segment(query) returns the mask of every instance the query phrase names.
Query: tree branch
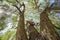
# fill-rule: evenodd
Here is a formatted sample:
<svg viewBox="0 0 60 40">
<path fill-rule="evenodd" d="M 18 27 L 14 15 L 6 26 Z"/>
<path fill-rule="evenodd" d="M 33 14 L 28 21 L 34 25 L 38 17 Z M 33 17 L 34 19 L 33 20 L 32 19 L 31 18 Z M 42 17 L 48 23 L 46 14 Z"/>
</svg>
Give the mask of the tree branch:
<svg viewBox="0 0 60 40">
<path fill-rule="evenodd" d="M 55 3 L 52 3 L 49 8 L 52 8 Z"/>
<path fill-rule="evenodd" d="M 17 9 L 21 14 L 21 11 L 19 7 L 15 5 L 12 5 L 17 8 Z"/>
<path fill-rule="evenodd" d="M 43 11 L 49 11 L 49 13 L 52 8 L 54 4 L 53 2 L 50 6 L 48 4 L 46 7 Z"/>
<path fill-rule="evenodd" d="M 36 9 L 39 11 L 41 10 L 39 8 L 41 4 L 37 5 L 39 0 L 34 0 L 35 8 Z"/>
<path fill-rule="evenodd" d="M 36 7 L 37 5 L 37 4 L 36 0 L 34 0 Z"/>
<path fill-rule="evenodd" d="M 21 7 L 21 3 L 17 0 L 15 1 L 20 4 Z"/>
<path fill-rule="evenodd" d="M 23 11 L 22 11 L 15 5 L 16 8 L 21 12 L 24 12 L 25 10 L 25 5 L 22 1 L 22 5 L 18 0 L 15 1 L 20 4 L 20 9 L 23 5 L 24 8 Z"/>
<path fill-rule="evenodd" d="M 21 3 L 17 0 L 15 1 L 18 3 Z"/>
<path fill-rule="evenodd" d="M 25 12 L 25 4 L 23 2 L 22 5 L 24 8 L 22 12 Z"/>
</svg>

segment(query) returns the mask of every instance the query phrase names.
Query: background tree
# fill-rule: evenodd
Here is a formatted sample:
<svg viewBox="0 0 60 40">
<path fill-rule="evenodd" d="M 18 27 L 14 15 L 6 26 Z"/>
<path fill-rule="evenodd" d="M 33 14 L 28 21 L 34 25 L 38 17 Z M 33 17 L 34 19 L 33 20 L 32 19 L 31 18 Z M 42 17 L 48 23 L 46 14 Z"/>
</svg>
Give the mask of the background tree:
<svg viewBox="0 0 60 40">
<path fill-rule="evenodd" d="M 29 35 L 29 40 L 47 40 L 49 39 L 45 39 L 45 37 L 40 34 L 35 28 L 34 26 L 35 24 L 33 20 L 31 19 L 32 20 L 27 20 L 26 24 L 27 28 L 27 30 L 29 34 L 28 37 Z"/>
<path fill-rule="evenodd" d="M 47 7 L 43 10 L 42 11 L 40 15 L 40 21 L 41 31 L 40 29 L 41 32 L 39 33 L 43 33 L 41 34 L 50 40 L 58 40 L 59 40 L 59 36 L 54 27 L 55 27 L 51 22 L 51 21 L 48 16 L 47 12 L 50 12 L 52 7 L 54 3 L 50 5 L 52 6 L 49 7 L 49 3 L 45 6 Z M 39 11 L 40 11 L 39 8 L 39 6 L 38 8 L 37 3 L 36 0 L 35 1 L 35 3 L 38 10 Z M 53 32 L 55 33 L 52 33 Z M 56 38 L 57 39 L 55 39 L 55 38 Z"/>
</svg>

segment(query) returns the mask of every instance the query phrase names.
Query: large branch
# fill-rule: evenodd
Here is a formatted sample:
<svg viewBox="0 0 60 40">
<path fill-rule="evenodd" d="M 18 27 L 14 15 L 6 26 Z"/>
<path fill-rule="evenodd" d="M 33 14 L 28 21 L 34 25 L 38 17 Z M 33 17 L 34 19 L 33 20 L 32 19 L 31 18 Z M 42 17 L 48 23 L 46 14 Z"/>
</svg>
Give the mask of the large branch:
<svg viewBox="0 0 60 40">
<path fill-rule="evenodd" d="M 12 5 L 17 8 L 17 9 L 21 14 L 21 12 L 20 8 L 16 5 Z"/>
<path fill-rule="evenodd" d="M 24 12 L 25 10 L 25 5 L 23 1 L 22 4 L 17 0 L 15 1 L 20 5 L 20 9 L 23 5 L 24 8 L 23 11 L 18 10 L 21 12 Z M 18 9 L 19 9 L 17 6 L 15 7 Z"/>
</svg>

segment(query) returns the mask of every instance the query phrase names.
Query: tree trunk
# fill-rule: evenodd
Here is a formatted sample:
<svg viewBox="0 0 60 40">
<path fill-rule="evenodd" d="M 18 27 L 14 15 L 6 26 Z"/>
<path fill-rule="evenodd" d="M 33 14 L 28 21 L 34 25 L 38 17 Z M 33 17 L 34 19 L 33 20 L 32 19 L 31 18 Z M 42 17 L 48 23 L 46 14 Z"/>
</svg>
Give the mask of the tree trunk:
<svg viewBox="0 0 60 40">
<path fill-rule="evenodd" d="M 42 10 L 44 11 L 40 14 L 40 24 L 41 28 L 40 26 L 40 32 L 42 35 L 43 36 L 47 39 L 45 40 L 60 40 L 59 37 L 59 36 L 54 28 L 55 27 L 51 22 L 51 21 L 48 17 L 47 10 L 49 13 L 51 9 L 54 4 L 54 3 L 50 5 L 50 8 L 48 4 L 47 7 L 44 9 L 46 10 Z M 36 0 L 33 1 L 35 1 L 36 8 L 37 7 L 38 7 L 36 4 L 37 4 Z M 39 12 L 41 11 L 39 10 L 41 9 L 37 8 Z"/>
<path fill-rule="evenodd" d="M 25 29 L 24 17 L 24 12 L 23 12 L 21 13 L 20 14 L 20 15 L 17 28 L 16 36 L 16 40 L 27 40 L 27 37 Z"/>
<path fill-rule="evenodd" d="M 44 37 L 49 39 L 47 40 L 60 40 L 59 37 L 59 36 L 54 28 L 54 26 L 51 22 L 51 21 L 48 17 L 47 11 L 48 9 L 47 7 L 40 15 L 40 22 L 41 30 L 40 31 L 43 36 L 46 36 Z M 49 9 L 49 11 L 50 11 L 50 10 Z"/>
<path fill-rule="evenodd" d="M 45 38 L 39 33 L 38 32 L 34 27 L 30 25 L 29 28 L 30 26 L 29 30 L 30 28 L 29 32 L 30 30 L 29 35 L 29 40 L 45 40 Z"/>
<path fill-rule="evenodd" d="M 29 36 L 29 40 L 45 40 L 45 38 L 39 33 L 38 32 L 34 27 L 34 23 L 32 22 L 28 23 L 30 24 L 28 27 Z"/>
</svg>

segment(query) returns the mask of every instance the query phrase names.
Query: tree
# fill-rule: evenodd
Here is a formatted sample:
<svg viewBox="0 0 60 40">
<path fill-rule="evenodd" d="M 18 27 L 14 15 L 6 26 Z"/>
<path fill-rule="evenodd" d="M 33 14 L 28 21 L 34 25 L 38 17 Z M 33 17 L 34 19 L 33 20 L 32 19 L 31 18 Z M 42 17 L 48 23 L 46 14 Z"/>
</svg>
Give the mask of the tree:
<svg viewBox="0 0 60 40">
<path fill-rule="evenodd" d="M 24 20 L 25 22 L 24 14 L 25 10 L 25 6 L 24 2 L 21 2 L 21 3 L 17 0 L 8 0 L 6 1 L 12 3 L 12 7 L 13 5 L 17 10 L 13 11 L 14 12 L 18 10 L 18 11 L 19 13 L 19 19 L 18 24 L 16 30 L 17 28 L 16 35 L 16 40 L 28 40 L 27 37 L 25 29 L 25 24 Z M 22 10 L 22 8 L 23 8 L 23 9 Z"/>
<path fill-rule="evenodd" d="M 29 17 L 30 13 L 32 14 L 34 12 L 35 15 L 31 15 L 34 16 L 33 18 L 38 19 L 39 17 L 38 18 L 36 14 L 38 14 L 38 12 L 42 14 L 40 15 L 40 23 L 41 25 L 40 26 L 41 26 L 41 30 L 40 30 L 41 32 L 39 33 L 34 27 L 35 25 L 34 22 L 28 21 L 28 23 L 29 25 L 28 25 L 28 31 L 29 31 L 29 40 L 50 40 L 51 39 L 51 40 L 59 40 L 59 35 L 57 33 L 56 30 L 55 30 L 56 26 L 53 25 L 51 22 L 51 20 L 49 19 L 47 12 L 49 12 L 50 13 L 51 10 L 51 6 L 50 5 L 43 9 L 42 12 L 41 11 L 40 9 L 41 4 L 37 2 L 39 2 L 39 0 L 24 0 L 24 2 L 22 1 L 22 2 L 20 0 L 17 1 L 17 0 L 6 0 L 7 2 L 11 2 L 7 4 L 10 4 L 10 3 L 13 4 L 13 6 L 14 6 L 13 8 L 10 9 L 9 7 L 4 7 L 4 6 L 6 6 L 6 5 L 2 5 L 4 8 L 8 8 L 5 11 L 8 10 L 9 12 L 12 12 L 15 13 L 15 12 L 18 13 L 19 12 L 19 21 L 18 21 L 18 25 L 17 28 L 16 27 L 17 31 L 16 31 L 16 40 L 28 40 L 27 35 L 26 35 L 26 31 L 25 31 L 25 22 L 24 22 L 25 21 L 25 17 L 24 16 L 25 11 L 27 10 L 27 12 L 29 15 L 25 15 L 26 16 Z M 28 3 L 28 5 L 25 6 L 25 3 L 24 3 L 25 1 L 29 1 L 30 2 L 30 4 Z M 15 21 L 13 21 L 15 25 L 16 19 L 18 19 L 15 17 L 16 19 L 13 19 L 14 17 L 13 17 L 12 20 L 15 20 Z M 14 7 L 16 7 L 16 9 L 13 9 Z M 9 37 L 10 37 L 11 34 L 9 34 Z M 43 0 L 43 1 L 46 1 L 46 0 Z M 35 2 L 32 4 L 32 2 Z M 38 12 L 35 11 L 38 10 Z M 36 15 L 36 18 L 35 18 L 35 15 Z M 30 6 L 31 3 L 32 5 Z M 31 19 L 32 17 L 30 16 Z M 42 5 L 44 5 L 42 4 Z M 23 9 L 21 10 L 21 9 Z M 25 9 L 27 9 L 25 10 Z M 37 9 L 35 10 L 35 9 Z M 13 25 L 13 23 L 12 24 Z M 52 33 L 52 32 L 54 32 Z M 6 37 L 4 36 L 4 37 Z M 5 0 L 4 0 L 5 1 Z M 31 2 L 30 2 L 31 1 Z M 3 3 L 2 3 L 3 4 Z M 48 3 L 49 4 L 49 3 Z M 10 5 L 11 6 L 11 5 Z M 44 7 L 45 7 L 45 6 Z M 34 9 L 35 8 L 35 9 Z M 28 19 L 28 18 L 27 18 Z M 14 27 L 15 27 L 15 26 Z M 6 38 L 7 39 L 7 38 Z M 9 38 L 8 39 L 9 39 Z"/>
<path fill-rule="evenodd" d="M 52 7 L 54 3 L 49 7 L 49 5 L 47 5 L 45 9 L 41 12 L 40 17 L 40 27 L 41 25 L 40 33 L 44 36 L 46 36 L 44 37 L 49 39 L 47 40 L 59 40 L 59 36 L 54 27 L 55 27 L 51 22 L 51 21 L 48 16 L 47 12 L 50 12 Z M 40 11 L 40 10 L 38 6 L 38 11 Z M 35 1 L 35 3 L 37 3 L 36 0 Z M 49 3 L 48 2 L 48 4 L 49 4 Z M 36 6 L 37 6 L 37 5 L 36 4 Z"/>
<path fill-rule="evenodd" d="M 12 6 L 14 6 L 18 9 L 19 13 L 20 17 L 19 15 L 19 19 L 17 29 L 16 36 L 16 40 L 27 40 L 27 35 L 26 34 L 25 27 L 24 16 L 25 8 L 25 4 L 24 3 L 20 4 L 22 8 L 23 5 L 24 9 L 21 11 L 19 7 L 15 5 Z M 19 3 L 17 0 L 16 1 Z"/>
<path fill-rule="evenodd" d="M 59 36 L 54 27 L 55 27 L 51 22 L 51 21 L 48 17 L 47 11 L 50 12 L 51 10 L 52 5 L 49 7 L 47 6 L 40 15 L 40 22 L 41 26 L 40 24 L 41 28 L 41 31 L 42 35 L 43 35 L 49 39 L 50 40 L 59 40 Z"/>
<path fill-rule="evenodd" d="M 46 38 L 40 34 L 34 27 L 35 24 L 34 21 L 30 20 L 31 21 L 27 20 L 26 25 L 28 30 L 29 36 L 29 40 L 46 40 L 48 39 L 44 39 Z"/>
</svg>

